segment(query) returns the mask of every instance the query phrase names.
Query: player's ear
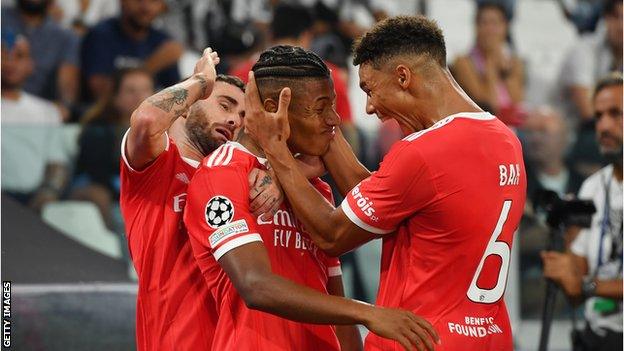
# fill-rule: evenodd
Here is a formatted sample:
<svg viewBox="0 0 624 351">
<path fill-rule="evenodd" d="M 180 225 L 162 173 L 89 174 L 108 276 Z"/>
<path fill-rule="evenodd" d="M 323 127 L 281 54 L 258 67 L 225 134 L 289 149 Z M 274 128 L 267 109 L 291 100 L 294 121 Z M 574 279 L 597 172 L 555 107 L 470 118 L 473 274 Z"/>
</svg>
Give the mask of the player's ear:
<svg viewBox="0 0 624 351">
<path fill-rule="evenodd" d="M 278 107 L 278 103 L 274 100 L 272 98 L 268 98 L 264 100 L 263 106 L 266 111 L 272 113 L 277 112 Z"/>
<path fill-rule="evenodd" d="M 412 73 L 408 67 L 402 64 L 400 64 L 396 67 L 395 71 L 395 75 L 399 85 L 400 85 L 402 89 L 407 89 L 411 83 L 411 79 L 413 79 Z"/>
</svg>

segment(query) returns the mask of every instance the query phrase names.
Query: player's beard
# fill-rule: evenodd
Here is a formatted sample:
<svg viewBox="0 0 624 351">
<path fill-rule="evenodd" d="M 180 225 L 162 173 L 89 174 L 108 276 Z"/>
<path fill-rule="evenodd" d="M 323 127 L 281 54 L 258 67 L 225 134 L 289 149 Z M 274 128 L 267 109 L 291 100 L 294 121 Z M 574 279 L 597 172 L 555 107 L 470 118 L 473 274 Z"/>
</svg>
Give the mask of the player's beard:
<svg viewBox="0 0 624 351">
<path fill-rule="evenodd" d="M 192 144 L 197 147 L 204 157 L 211 153 L 222 144 L 222 142 L 213 138 L 211 134 L 211 130 L 208 126 L 208 123 L 205 121 L 201 121 L 197 118 L 188 118 L 185 125 L 188 137 Z"/>
</svg>

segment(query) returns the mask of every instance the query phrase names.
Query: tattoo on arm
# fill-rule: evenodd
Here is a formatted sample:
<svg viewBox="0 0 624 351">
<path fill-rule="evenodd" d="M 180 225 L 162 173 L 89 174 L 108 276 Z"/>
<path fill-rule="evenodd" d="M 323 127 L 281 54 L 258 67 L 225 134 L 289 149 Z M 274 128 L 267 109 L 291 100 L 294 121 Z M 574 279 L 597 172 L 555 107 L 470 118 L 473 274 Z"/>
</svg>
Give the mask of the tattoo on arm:
<svg viewBox="0 0 624 351">
<path fill-rule="evenodd" d="M 267 185 L 272 184 L 272 179 L 269 175 L 265 175 L 261 182 L 259 186 L 261 188 Z"/>
<path fill-rule="evenodd" d="M 171 112 L 174 105 L 185 105 L 188 97 L 188 90 L 183 88 L 177 87 L 176 86 L 165 89 L 148 100 L 152 105 L 166 112 Z M 186 109 L 182 109 L 183 112 Z M 176 113 L 180 112 L 178 110 Z"/>
<path fill-rule="evenodd" d="M 207 81 L 203 76 L 199 75 L 195 75 L 194 78 L 195 79 L 199 81 L 201 88 L 202 96 L 204 96 L 206 92 L 206 90 L 208 86 L 208 82 Z"/>
</svg>

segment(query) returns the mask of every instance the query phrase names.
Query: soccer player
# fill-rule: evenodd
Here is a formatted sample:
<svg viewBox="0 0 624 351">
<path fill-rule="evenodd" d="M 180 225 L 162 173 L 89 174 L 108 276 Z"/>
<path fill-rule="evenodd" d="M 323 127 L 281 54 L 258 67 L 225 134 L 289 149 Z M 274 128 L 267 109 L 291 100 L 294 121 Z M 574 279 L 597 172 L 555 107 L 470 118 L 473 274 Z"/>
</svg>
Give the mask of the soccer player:
<svg viewBox="0 0 624 351">
<path fill-rule="evenodd" d="M 255 167 L 268 166 L 258 146 L 242 132 L 239 142 L 228 142 L 204 159 L 189 186 L 184 218 L 195 256 L 216 300 L 219 317 L 212 350 L 293 350 L 306 351 L 357 350 L 361 342 L 353 324 L 362 324 L 378 335 L 397 340 L 411 351 L 410 344 L 428 345 L 430 351 L 436 335 L 427 322 L 408 311 L 382 308 L 333 295 L 342 295 L 339 261 L 326 255 L 311 242 L 306 229 L 293 213 L 291 206 L 285 202 L 273 217 L 268 219 L 256 218 L 250 214 L 248 172 Z M 279 101 L 285 109 L 283 87 L 290 86 L 293 90 L 293 102 L 289 107 L 292 132 L 287 141 L 291 152 L 320 156 L 325 153 L 340 121 L 334 109 L 335 95 L 327 67 L 318 56 L 297 46 L 277 46 L 263 52 L 253 69 L 257 74 L 265 108 L 275 110 Z M 320 199 L 330 207 L 331 193 L 327 184 L 317 179 L 305 180 L 306 185 L 321 192 Z"/>
<path fill-rule="evenodd" d="M 441 344 L 436 350 L 512 350 L 511 329 L 503 297 L 509 268 L 512 238 L 521 217 L 525 201 L 526 182 L 520 142 L 512 131 L 491 114 L 482 111 L 458 86 L 447 68 L 443 34 L 435 23 L 421 16 L 413 17 L 401 16 L 379 22 L 355 44 L 354 64 L 359 64 L 360 87 L 367 93 L 367 113 L 376 114 L 382 120 L 395 119 L 406 137 L 394 145 L 384 159 L 378 172 L 371 174 L 360 164 L 339 134 L 332 142 L 323 160 L 346 197 L 339 208 L 332 207 L 307 181 L 293 165 L 294 161 L 287 144 L 289 134 L 290 110 L 265 111 L 256 98 L 246 98 L 246 127 L 263 149 L 281 184 L 293 209 L 319 247 L 330 254 L 338 255 L 376 238 L 383 238 L 380 286 L 377 299 L 379 305 L 410 310 L 431 322 L 440 334 Z M 400 346 L 394 342 L 369 333 L 365 345 L 366 350 L 397 350 Z M 246 96 L 255 91 L 252 79 L 247 87 Z"/>
<path fill-rule="evenodd" d="M 193 256 L 187 234 L 182 221 L 182 216 L 187 194 L 187 186 L 201 159 L 220 145 L 231 139 L 242 121 L 244 110 L 244 85 L 236 78 L 216 75 L 215 66 L 219 60 L 218 55 L 208 48 L 196 64 L 194 76 L 152 96 L 143 102 L 132 115 L 131 125 L 122 142 L 121 181 L 120 203 L 125 223 L 130 253 L 138 276 L 138 287 L 136 332 L 137 350 L 206 350 L 210 348 L 216 318 L 215 305 Z M 272 184 L 264 187 L 263 195 L 258 195 L 258 214 L 272 207 L 264 198 L 277 199 L 281 192 Z"/>
</svg>

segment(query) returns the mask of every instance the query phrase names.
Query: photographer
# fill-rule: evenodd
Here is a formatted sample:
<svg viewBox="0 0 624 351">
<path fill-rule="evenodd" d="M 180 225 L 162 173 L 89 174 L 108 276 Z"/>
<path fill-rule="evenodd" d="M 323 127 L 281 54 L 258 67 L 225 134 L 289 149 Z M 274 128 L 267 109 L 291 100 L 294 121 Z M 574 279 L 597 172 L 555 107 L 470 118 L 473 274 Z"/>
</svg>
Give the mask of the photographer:
<svg viewBox="0 0 624 351">
<path fill-rule="evenodd" d="M 558 284 L 572 302 L 577 303 L 585 301 L 585 317 L 588 323 L 584 331 L 577 333 L 574 342 L 574 350 L 621 350 L 623 345 L 622 340 L 622 182 L 622 105 L 623 83 L 621 74 L 613 74 L 598 82 L 593 99 L 594 114 L 596 121 L 596 134 L 600 147 L 600 151 L 610 164 L 589 177 L 583 184 L 579 192 L 579 198 L 593 201 L 596 208 L 590 228 L 582 229 L 570 228 L 569 233 L 573 236 L 569 254 L 550 251 L 541 253 L 544 264 L 544 276 Z"/>
</svg>

